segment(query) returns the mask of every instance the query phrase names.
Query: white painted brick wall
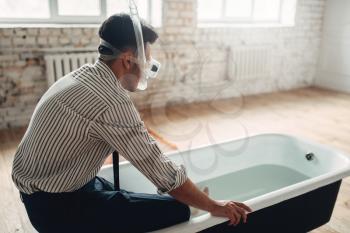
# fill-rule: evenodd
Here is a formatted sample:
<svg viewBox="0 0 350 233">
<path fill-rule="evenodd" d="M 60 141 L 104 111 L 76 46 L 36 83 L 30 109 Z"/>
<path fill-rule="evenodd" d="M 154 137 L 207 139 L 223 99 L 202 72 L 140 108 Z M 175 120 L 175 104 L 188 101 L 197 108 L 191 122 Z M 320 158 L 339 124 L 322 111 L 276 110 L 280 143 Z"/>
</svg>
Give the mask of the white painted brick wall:
<svg viewBox="0 0 350 233">
<path fill-rule="evenodd" d="M 208 100 L 283 90 L 306 86 L 313 84 L 321 39 L 322 24 L 325 0 L 299 0 L 296 15 L 296 27 L 262 28 L 197 28 L 196 12 L 197 4 L 196 0 L 164 0 L 163 27 L 158 30 L 161 38 L 153 50 L 153 56 L 162 62 L 162 68 L 159 78 L 150 82 L 149 87 L 144 93 L 131 94 L 139 108 L 161 106 L 168 104 Z M 97 34 L 98 28 L 14 28 L 0 29 L 0 128 L 6 128 L 22 126 L 27 124 L 37 102 L 46 89 L 45 68 L 43 58 L 44 52 L 30 52 L 30 48 L 52 48 L 71 47 L 75 48 L 96 47 L 99 41 Z M 272 74 L 268 79 L 233 81 L 235 77 L 227 77 L 226 70 L 226 47 L 239 47 L 248 48 L 257 46 L 269 46 L 272 50 Z M 23 51 L 16 51 L 20 48 L 28 49 L 29 53 L 23 55 Z"/>
</svg>

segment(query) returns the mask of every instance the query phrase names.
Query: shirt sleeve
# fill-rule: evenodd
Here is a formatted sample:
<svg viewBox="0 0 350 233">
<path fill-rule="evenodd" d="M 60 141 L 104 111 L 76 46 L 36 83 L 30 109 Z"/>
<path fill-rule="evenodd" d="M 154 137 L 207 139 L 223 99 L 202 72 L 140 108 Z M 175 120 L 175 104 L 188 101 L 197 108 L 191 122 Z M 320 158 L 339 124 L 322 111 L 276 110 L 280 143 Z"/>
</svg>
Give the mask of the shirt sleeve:
<svg viewBox="0 0 350 233">
<path fill-rule="evenodd" d="M 125 102 L 116 107 L 106 110 L 97 120 L 92 123 L 91 127 L 98 136 L 109 144 L 151 181 L 157 187 L 157 191 L 160 195 L 166 193 L 182 185 L 187 180 L 186 168 L 182 165 L 178 166 L 165 155 L 162 152 L 153 137 L 148 132 L 136 109 L 132 103 Z"/>
</svg>

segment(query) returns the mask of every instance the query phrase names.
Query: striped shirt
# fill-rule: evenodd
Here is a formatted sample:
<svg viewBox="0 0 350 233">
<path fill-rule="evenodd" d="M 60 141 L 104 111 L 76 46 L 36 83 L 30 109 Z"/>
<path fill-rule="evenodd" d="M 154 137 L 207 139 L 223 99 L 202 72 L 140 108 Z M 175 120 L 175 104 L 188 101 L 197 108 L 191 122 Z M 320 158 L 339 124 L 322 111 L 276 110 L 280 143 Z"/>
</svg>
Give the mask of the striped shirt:
<svg viewBox="0 0 350 233">
<path fill-rule="evenodd" d="M 159 194 L 165 193 L 182 185 L 187 179 L 186 171 L 183 165 L 178 166 L 162 153 L 156 142 L 148 133 L 143 122 L 130 97 L 110 68 L 104 63 L 98 60 L 94 65 L 88 64 L 83 66 L 55 82 L 40 99 L 34 111 L 27 129 L 15 153 L 12 170 L 12 178 L 17 188 L 21 191 L 28 194 L 38 191 L 42 191 L 54 193 L 63 192 L 72 192 L 82 187 L 96 175 L 102 166 L 107 156 L 116 150 L 153 183 L 157 188 Z"/>
</svg>

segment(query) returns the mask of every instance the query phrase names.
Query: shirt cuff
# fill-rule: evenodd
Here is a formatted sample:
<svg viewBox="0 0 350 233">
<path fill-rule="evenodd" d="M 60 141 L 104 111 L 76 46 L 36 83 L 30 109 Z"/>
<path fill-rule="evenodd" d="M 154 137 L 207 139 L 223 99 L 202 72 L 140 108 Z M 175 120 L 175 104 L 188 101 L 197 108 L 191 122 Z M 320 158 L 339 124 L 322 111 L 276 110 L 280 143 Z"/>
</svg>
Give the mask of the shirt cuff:
<svg viewBox="0 0 350 233">
<path fill-rule="evenodd" d="M 179 187 L 184 183 L 186 182 L 187 178 L 187 174 L 186 169 L 183 164 L 178 167 L 180 168 L 176 170 L 176 173 L 174 178 L 175 180 L 170 186 L 170 188 L 159 188 L 157 189 L 157 193 L 161 195 L 165 194 Z"/>
</svg>

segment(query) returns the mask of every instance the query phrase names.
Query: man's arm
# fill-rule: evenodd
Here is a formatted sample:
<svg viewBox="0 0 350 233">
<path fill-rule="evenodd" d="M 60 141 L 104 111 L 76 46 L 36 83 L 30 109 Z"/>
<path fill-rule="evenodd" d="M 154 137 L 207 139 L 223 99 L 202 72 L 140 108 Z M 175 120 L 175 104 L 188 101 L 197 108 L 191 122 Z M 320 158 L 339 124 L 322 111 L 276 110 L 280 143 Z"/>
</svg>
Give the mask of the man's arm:
<svg viewBox="0 0 350 233">
<path fill-rule="evenodd" d="M 226 202 L 222 201 L 217 201 L 213 200 L 209 197 L 203 192 L 199 190 L 193 182 L 188 178 L 182 185 L 177 188 L 170 191 L 169 194 L 179 201 L 191 206 L 210 212 L 212 215 L 220 217 L 226 217 L 230 219 L 230 225 L 237 225 L 240 221 L 242 217 L 244 223 L 246 222 L 247 216 L 246 211 L 250 212 L 252 211 L 249 207 L 242 203 L 230 201 Z"/>
<path fill-rule="evenodd" d="M 114 109 L 110 109 L 102 114 L 96 121 L 91 123 L 90 133 L 95 137 L 99 137 L 111 145 L 129 161 L 158 188 L 158 193 L 168 193 L 178 200 L 186 204 L 208 211 L 215 216 L 227 217 L 231 220 L 231 224 L 237 224 L 242 217 L 245 222 L 246 217 L 245 210 L 250 211 L 250 208 L 241 203 L 229 201 L 230 202 L 214 201 L 196 187 L 187 176 L 183 166 L 178 166 L 162 153 L 156 142 L 148 133 L 136 110 L 131 102 L 127 101 L 124 105 L 120 105 Z"/>
<path fill-rule="evenodd" d="M 92 138 L 99 138 L 107 143 L 116 150 L 156 186 L 159 194 L 167 193 L 167 192 L 180 186 L 186 181 L 187 177 L 185 167 L 182 165 L 179 166 L 172 161 L 165 155 L 163 154 L 154 138 L 150 136 L 144 124 L 136 110 L 130 101 L 127 101 L 122 104 L 122 103 L 114 108 L 111 108 L 102 113 L 96 120 L 90 123 L 90 128 L 89 132 Z"/>
</svg>

